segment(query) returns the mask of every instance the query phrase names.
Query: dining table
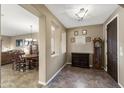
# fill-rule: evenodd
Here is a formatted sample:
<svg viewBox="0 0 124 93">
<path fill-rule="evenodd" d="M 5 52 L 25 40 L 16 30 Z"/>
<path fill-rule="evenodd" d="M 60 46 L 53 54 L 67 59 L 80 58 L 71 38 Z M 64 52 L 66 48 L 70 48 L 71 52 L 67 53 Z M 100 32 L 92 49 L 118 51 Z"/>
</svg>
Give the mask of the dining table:
<svg viewBox="0 0 124 93">
<path fill-rule="evenodd" d="M 25 54 L 23 57 L 27 59 L 37 58 L 39 56 L 36 54 Z"/>
<path fill-rule="evenodd" d="M 29 70 L 33 69 L 33 67 L 32 67 L 32 63 L 38 64 L 38 58 L 40 57 L 37 54 L 25 54 L 25 55 L 23 55 L 23 57 L 25 59 L 25 61 L 28 65 L 29 66 Z M 38 66 L 38 65 L 37 66 Z M 37 67 L 38 68 L 38 67 Z"/>
</svg>

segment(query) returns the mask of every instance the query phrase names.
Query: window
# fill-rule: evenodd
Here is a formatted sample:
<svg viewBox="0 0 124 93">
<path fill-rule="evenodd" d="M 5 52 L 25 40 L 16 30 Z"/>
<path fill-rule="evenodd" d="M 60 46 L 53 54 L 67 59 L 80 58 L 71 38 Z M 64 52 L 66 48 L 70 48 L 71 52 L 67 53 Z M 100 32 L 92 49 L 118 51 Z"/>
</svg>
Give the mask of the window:
<svg viewBox="0 0 124 93">
<path fill-rule="evenodd" d="M 51 55 L 52 57 L 57 56 L 59 55 L 61 50 L 60 51 L 61 43 L 61 30 L 59 29 L 59 25 L 55 24 L 57 23 L 52 22 L 51 27 Z"/>
<path fill-rule="evenodd" d="M 66 33 L 64 31 L 62 34 L 62 43 L 61 41 L 62 49 L 62 53 L 66 53 Z"/>
<path fill-rule="evenodd" d="M 55 28 L 52 24 L 51 29 L 51 55 L 54 55 L 55 53 Z"/>
</svg>

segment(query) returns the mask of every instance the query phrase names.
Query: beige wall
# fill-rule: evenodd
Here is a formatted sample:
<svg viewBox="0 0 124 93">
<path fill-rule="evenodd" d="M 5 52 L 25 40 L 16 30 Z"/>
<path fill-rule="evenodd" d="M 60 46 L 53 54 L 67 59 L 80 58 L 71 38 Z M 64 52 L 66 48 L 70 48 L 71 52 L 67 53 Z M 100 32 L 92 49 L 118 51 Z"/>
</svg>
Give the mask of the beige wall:
<svg viewBox="0 0 124 93">
<path fill-rule="evenodd" d="M 57 18 L 53 15 L 52 14 L 44 5 L 35 5 L 35 6 L 39 11 L 45 15 L 46 19 L 46 49 L 47 47 L 46 51 L 47 55 L 46 53 L 46 63 L 47 61 L 46 65 L 46 69 L 47 67 L 46 72 L 46 82 L 48 82 L 49 78 L 50 80 L 52 76 L 64 65 L 65 61 L 65 53 L 62 53 L 61 50 L 61 37 L 62 39 L 61 34 L 65 32 L 66 32 L 64 26 L 59 22 Z M 55 23 L 58 27 L 57 32 L 58 30 L 58 39 L 57 37 L 58 41 L 57 44 L 60 51 L 59 54 L 53 57 L 51 55 L 51 27 L 52 23 Z"/>
<path fill-rule="evenodd" d="M 96 37 L 100 37 L 103 38 L 103 25 L 93 25 L 89 26 L 86 26 L 82 27 L 72 28 L 67 30 L 67 62 L 69 62 L 70 64 L 71 60 L 71 53 L 74 52 L 88 53 L 92 54 L 90 56 L 90 64 L 92 67 L 92 60 L 93 48 L 93 44 L 92 40 Z M 87 30 L 87 35 L 84 36 L 87 37 L 91 37 L 92 41 L 91 39 L 91 42 L 86 42 L 88 43 L 84 44 L 71 43 L 71 38 L 74 37 L 74 31 L 78 31 L 80 36 L 81 34 L 82 36 L 82 30 Z"/>
<path fill-rule="evenodd" d="M 24 47 L 16 47 L 16 41 L 17 39 L 23 39 L 23 40 L 28 38 L 32 38 L 33 37 L 33 39 L 37 39 L 38 40 L 38 33 L 33 33 L 32 35 L 31 34 L 19 35 L 18 36 L 2 36 L 2 51 L 7 51 L 8 49 L 24 49 Z M 26 47 L 25 47 L 26 48 Z M 28 48 L 28 47 L 27 48 Z M 28 50 L 28 49 L 27 50 Z"/>
<path fill-rule="evenodd" d="M 9 49 L 11 48 L 11 37 L 9 36 L 2 36 L 2 51 L 6 51 L 4 50 Z"/>
<path fill-rule="evenodd" d="M 114 16 L 118 15 L 118 80 L 119 84 L 121 84 L 124 88 L 124 8 L 120 7 L 108 18 L 108 19 L 104 24 L 104 37 L 105 41 L 107 40 L 107 36 L 106 27 L 105 27 L 108 22 L 111 21 Z M 105 52 L 105 68 L 107 69 L 107 56 Z M 106 53 L 107 51 L 107 42 L 105 42 L 105 51 Z"/>
<path fill-rule="evenodd" d="M 0 19 L 0 88 L 1 86 L 1 49 L 2 51 L 1 46 L 2 48 L 1 41 L 1 16 Z M 0 6 L 0 16 L 1 14 L 1 4 Z"/>
<path fill-rule="evenodd" d="M 10 45 L 11 49 L 20 49 L 24 50 L 25 53 L 28 54 L 30 53 L 29 48 L 31 47 L 28 46 L 16 47 L 16 40 L 19 39 L 23 39 L 23 40 L 31 38 L 30 39 L 32 38 L 38 40 L 38 31 L 37 33 L 29 34 L 22 35 L 14 36 L 11 37 L 11 44 Z M 37 41 L 37 43 L 38 43 L 38 42 Z"/>
<path fill-rule="evenodd" d="M 43 84 L 46 84 L 52 77 L 65 63 L 65 53 L 62 53 L 61 48 L 62 33 L 66 33 L 66 29 L 65 28 L 51 12 L 43 5 L 20 5 L 23 7 L 34 14 L 39 17 L 39 34 L 40 32 L 39 36 L 40 44 L 39 48 L 40 47 L 39 51 L 42 51 L 40 52 L 40 56 L 39 61 L 40 59 L 39 68 L 39 82 Z M 58 38 L 57 43 L 59 52 L 58 55 L 57 55 L 53 57 L 51 55 L 51 27 L 52 23 L 55 23 L 58 27 L 57 31 L 59 32 L 57 32 Z"/>
<path fill-rule="evenodd" d="M 24 39 L 22 40 L 29 38 L 37 39 L 38 41 L 38 33 L 35 33 L 31 34 L 27 34 L 23 35 L 13 36 L 11 38 L 11 44 L 10 45 L 11 49 L 15 49 L 22 48 L 24 47 L 16 47 L 16 40 L 19 39 Z"/>
</svg>

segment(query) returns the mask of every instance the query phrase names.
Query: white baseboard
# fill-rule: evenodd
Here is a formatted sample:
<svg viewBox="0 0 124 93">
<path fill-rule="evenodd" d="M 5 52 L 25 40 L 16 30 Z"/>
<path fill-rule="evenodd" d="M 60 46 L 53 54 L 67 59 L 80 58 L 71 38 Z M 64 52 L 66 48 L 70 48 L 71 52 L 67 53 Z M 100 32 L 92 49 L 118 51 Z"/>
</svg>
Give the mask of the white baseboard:
<svg viewBox="0 0 124 93">
<path fill-rule="evenodd" d="M 73 64 L 70 62 L 66 62 L 66 64 Z"/>
<path fill-rule="evenodd" d="M 65 64 L 52 76 L 47 82 L 43 82 L 39 81 L 38 83 L 44 86 L 45 86 L 51 82 L 52 80 L 53 79 L 54 79 L 59 72 L 64 68 L 66 64 Z"/>
<path fill-rule="evenodd" d="M 48 85 L 47 84 L 47 83 L 39 81 L 38 83 L 44 86 Z"/>
<path fill-rule="evenodd" d="M 93 66 L 94 65 L 90 65 L 88 66 L 92 68 Z"/>
<path fill-rule="evenodd" d="M 122 84 L 118 83 L 118 85 L 122 88 L 124 88 L 124 86 Z"/>
<path fill-rule="evenodd" d="M 104 67 L 104 69 L 107 73 L 107 68 Z"/>
<path fill-rule="evenodd" d="M 122 88 L 124 88 L 124 86 L 122 84 L 118 83 L 118 85 Z M 107 68 L 104 67 L 104 69 L 107 73 Z"/>
<path fill-rule="evenodd" d="M 54 79 L 59 72 L 67 65 L 65 64 L 52 76 L 47 82 L 46 85 L 50 83 L 52 80 L 53 79 Z"/>
</svg>

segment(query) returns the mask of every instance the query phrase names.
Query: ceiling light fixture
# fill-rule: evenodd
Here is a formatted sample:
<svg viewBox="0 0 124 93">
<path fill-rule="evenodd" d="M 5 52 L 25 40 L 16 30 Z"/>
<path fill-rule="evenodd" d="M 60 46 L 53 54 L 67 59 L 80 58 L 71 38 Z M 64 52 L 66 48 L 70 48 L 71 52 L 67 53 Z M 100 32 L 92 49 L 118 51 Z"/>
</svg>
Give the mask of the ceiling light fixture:
<svg viewBox="0 0 124 93">
<path fill-rule="evenodd" d="M 81 8 L 79 12 L 75 14 L 79 21 L 82 21 L 87 13 L 88 11 L 88 9 Z"/>
</svg>

